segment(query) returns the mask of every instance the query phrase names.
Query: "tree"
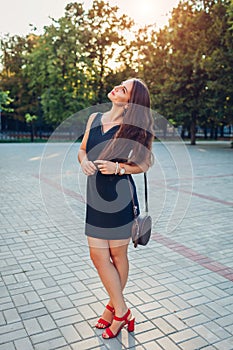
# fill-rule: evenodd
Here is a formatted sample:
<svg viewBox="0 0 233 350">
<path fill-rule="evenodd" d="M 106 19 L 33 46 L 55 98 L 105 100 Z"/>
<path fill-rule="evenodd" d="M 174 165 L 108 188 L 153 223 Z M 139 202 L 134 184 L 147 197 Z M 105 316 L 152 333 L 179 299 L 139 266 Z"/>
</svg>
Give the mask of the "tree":
<svg viewBox="0 0 233 350">
<path fill-rule="evenodd" d="M 31 142 L 35 141 L 34 140 L 35 132 L 35 126 L 34 122 L 38 119 L 38 116 L 34 115 L 32 115 L 29 113 L 28 112 L 25 116 L 25 118 L 26 122 L 30 124 L 31 128 L 30 127 L 31 131 Z"/>
<path fill-rule="evenodd" d="M 0 73 L 0 88 L 6 91 L 10 91 L 10 96 L 12 97 L 11 106 L 14 110 L 13 118 L 17 120 L 24 121 L 24 116 L 26 112 L 30 109 L 32 110 L 36 108 L 36 104 L 35 99 L 29 87 L 28 80 L 23 73 L 23 68 L 27 65 L 27 61 L 26 57 L 28 52 L 32 50 L 35 43 L 37 37 L 31 34 L 31 35 L 26 36 L 26 38 L 18 36 L 13 36 L 7 35 L 3 37 L 0 41 L 2 54 L 1 59 L 1 65 L 4 67 Z M 10 117 L 10 113 L 6 112 L 6 116 Z"/>
<path fill-rule="evenodd" d="M 219 126 L 223 129 L 224 125 L 232 124 L 233 104 L 233 39 L 231 25 L 231 13 L 230 9 L 231 1 L 219 1 L 213 4 L 207 9 L 210 17 L 211 23 L 207 31 L 209 51 L 205 58 L 205 68 L 208 75 L 207 88 L 207 100 L 208 114 L 207 125 L 210 124 L 213 129 Z"/>
<path fill-rule="evenodd" d="M 14 111 L 13 109 L 8 106 L 13 102 L 13 99 L 9 97 L 10 92 L 8 91 L 1 91 L 0 89 L 0 132 L 2 129 L 2 113 L 3 111 L 8 112 L 10 113 Z"/>
<path fill-rule="evenodd" d="M 45 27 L 45 33 L 41 35 L 35 48 L 28 56 L 29 63 L 25 70 L 25 74 L 30 80 L 30 86 L 35 95 L 41 96 L 41 102 L 43 109 L 45 120 L 51 123 L 55 126 L 79 110 L 88 106 L 91 93 L 88 89 L 88 84 L 90 77 L 88 63 L 79 40 L 82 35 L 82 30 L 75 26 L 82 22 L 82 5 L 77 7 L 77 19 L 74 23 L 68 15 L 61 18 L 57 21 L 53 19 L 50 26 Z M 80 23 L 78 21 L 80 16 Z"/>
<path fill-rule="evenodd" d="M 168 61 L 168 66 L 169 78 L 165 81 L 164 89 L 169 98 L 169 104 L 174 114 L 174 118 L 177 124 L 182 124 L 189 128 L 191 136 L 191 144 L 195 146 L 196 138 L 196 131 L 197 123 L 200 118 L 205 112 L 205 108 L 207 75 L 203 63 L 207 49 L 207 44 L 206 30 L 209 24 L 209 17 L 207 13 L 201 9 L 198 9 L 195 2 L 187 2 L 179 4 L 177 8 L 173 10 L 172 17 L 169 24 L 169 39 L 168 44 L 169 48 Z"/>
<path fill-rule="evenodd" d="M 39 36 L 30 33 L 26 38 L 17 36 L 7 36 L 1 39 L 2 56 L 1 61 L 3 68 L 0 74 L 0 88 L 4 91 L 9 91 L 13 101 L 10 106 L 15 110 L 14 117 L 23 121 L 26 113 L 33 115 L 38 114 L 38 98 L 41 98 L 44 120 L 56 126 L 76 112 L 97 103 L 105 102 L 107 93 L 113 86 L 128 77 L 137 75 L 145 80 L 149 87 L 152 98 L 152 108 L 176 125 L 181 125 L 190 131 L 192 144 L 195 144 L 196 125 L 213 128 L 232 124 L 233 100 L 233 42 L 232 38 L 233 26 L 233 6 L 231 0 L 191 0 L 182 2 L 174 9 L 168 25 L 158 31 L 155 26 L 146 26 L 138 29 L 132 43 L 127 38 L 127 33 L 133 29 L 133 22 L 126 15 L 118 16 L 118 8 L 102 0 L 94 0 L 90 8 L 86 11 L 81 3 L 71 3 L 66 6 L 64 15 L 57 20 L 53 19 L 51 25 L 44 27 L 44 33 Z M 84 115 L 81 125 L 86 121 Z"/>
<path fill-rule="evenodd" d="M 72 3 L 67 5 L 65 9 L 65 15 L 57 20 L 53 20 L 50 26 L 45 27 L 45 32 L 39 39 L 37 44 L 29 55 L 28 59 L 29 63 L 25 70 L 25 74 L 30 80 L 30 86 L 35 95 L 41 96 L 41 102 L 46 120 L 57 125 L 74 113 L 93 104 L 103 102 L 106 88 L 105 80 L 108 74 L 111 70 L 109 66 L 111 60 L 116 53 L 117 47 L 121 47 L 125 43 L 122 33 L 122 28 L 129 28 L 132 23 L 126 16 L 117 17 L 117 7 L 111 7 L 108 3 L 96 0 L 86 13 L 81 3 Z"/>
<path fill-rule="evenodd" d="M 169 25 L 157 31 L 148 28 L 140 29 L 134 45 L 137 50 L 140 62 L 138 66 L 139 73 L 148 83 L 152 96 L 152 106 L 167 119 L 190 130 L 191 138 L 191 144 L 195 144 L 196 139 L 195 135 L 197 125 L 209 126 L 211 123 L 217 125 L 230 120 L 227 116 L 232 115 L 232 66 L 232 34 L 229 30 L 228 20 L 226 15 L 229 1 L 196 1 L 181 2 L 173 11 Z"/>
<path fill-rule="evenodd" d="M 109 3 L 101 0 L 94 0 L 92 6 L 87 13 L 85 25 L 85 29 L 82 43 L 83 43 L 85 51 L 87 52 L 87 57 L 91 60 L 93 69 L 92 82 L 93 91 L 96 91 L 96 96 L 95 103 L 101 103 L 106 101 L 105 94 L 106 96 L 106 91 L 105 80 L 107 76 L 113 73 L 113 69 L 110 68 L 111 60 L 115 59 L 115 61 L 121 61 L 121 56 L 125 48 L 127 43 L 125 35 L 133 25 L 133 21 L 125 15 L 118 16 L 118 6 L 110 6 Z"/>
</svg>

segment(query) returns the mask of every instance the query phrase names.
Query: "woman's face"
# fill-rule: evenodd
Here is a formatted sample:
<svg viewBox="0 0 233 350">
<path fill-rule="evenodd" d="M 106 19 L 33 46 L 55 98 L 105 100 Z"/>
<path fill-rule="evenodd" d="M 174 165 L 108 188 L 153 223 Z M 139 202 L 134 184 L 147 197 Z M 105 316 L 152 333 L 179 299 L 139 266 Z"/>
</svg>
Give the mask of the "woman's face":
<svg viewBox="0 0 233 350">
<path fill-rule="evenodd" d="M 126 80 L 119 85 L 114 87 L 110 93 L 109 92 L 108 97 L 112 102 L 117 104 L 124 105 L 129 101 L 133 87 L 133 80 Z"/>
</svg>

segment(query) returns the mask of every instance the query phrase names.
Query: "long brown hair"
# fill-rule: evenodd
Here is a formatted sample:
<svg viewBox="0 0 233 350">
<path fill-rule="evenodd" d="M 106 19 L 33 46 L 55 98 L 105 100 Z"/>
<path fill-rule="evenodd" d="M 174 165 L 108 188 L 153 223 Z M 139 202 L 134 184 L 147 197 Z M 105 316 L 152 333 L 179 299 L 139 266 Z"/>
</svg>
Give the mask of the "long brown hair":
<svg viewBox="0 0 233 350">
<path fill-rule="evenodd" d="M 139 165 L 145 164 L 150 166 L 152 162 L 152 155 L 151 151 L 154 131 L 153 128 L 153 120 L 150 108 L 150 98 L 149 91 L 145 83 L 140 79 L 134 78 L 132 90 L 127 109 L 123 116 L 123 121 L 115 135 L 114 138 L 109 141 L 103 150 L 100 155 L 100 159 L 105 159 L 109 160 L 120 159 L 129 163 Z"/>
</svg>

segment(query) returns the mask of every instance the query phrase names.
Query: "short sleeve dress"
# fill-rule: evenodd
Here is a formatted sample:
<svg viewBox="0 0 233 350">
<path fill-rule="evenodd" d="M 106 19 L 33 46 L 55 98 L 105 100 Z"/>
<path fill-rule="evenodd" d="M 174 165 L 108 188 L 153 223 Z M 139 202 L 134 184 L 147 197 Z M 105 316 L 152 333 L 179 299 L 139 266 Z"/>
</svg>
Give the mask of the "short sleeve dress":
<svg viewBox="0 0 233 350">
<path fill-rule="evenodd" d="M 91 237 L 108 240 L 115 240 L 126 239 L 131 236 L 131 230 L 134 217 L 131 191 L 133 192 L 134 202 L 137 207 L 137 215 L 140 215 L 139 204 L 135 184 L 131 175 L 105 175 L 98 171 L 94 175 L 88 176 L 87 181 L 86 208 L 85 234 Z M 87 142 L 86 149 L 88 159 L 92 161 L 99 159 L 99 155 L 108 142 L 112 139 L 119 128 L 119 125 L 115 125 L 105 133 L 103 131 L 101 117 L 102 119 L 102 114 L 98 113 L 95 117 L 92 123 Z M 111 161 L 121 161 L 121 159 L 115 159 Z"/>
</svg>

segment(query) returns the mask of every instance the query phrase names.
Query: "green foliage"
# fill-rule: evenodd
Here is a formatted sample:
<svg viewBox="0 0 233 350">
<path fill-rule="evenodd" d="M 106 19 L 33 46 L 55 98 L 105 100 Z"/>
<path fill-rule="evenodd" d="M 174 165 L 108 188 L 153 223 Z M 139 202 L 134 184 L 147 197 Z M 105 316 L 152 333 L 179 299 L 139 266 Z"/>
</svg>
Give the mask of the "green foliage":
<svg viewBox="0 0 233 350">
<path fill-rule="evenodd" d="M 207 107 L 210 112 L 207 121 L 212 123 L 225 125 L 232 122 L 233 106 L 233 43 L 232 30 L 230 26 L 231 21 L 231 17 L 229 9 L 227 5 L 230 4 L 227 0 L 222 2 L 217 2 L 210 11 L 211 23 L 208 32 L 208 37 L 209 45 L 212 49 L 210 53 L 206 58 L 205 62 L 205 66 L 208 76 L 207 90 L 208 100 Z"/>
<path fill-rule="evenodd" d="M 233 0 L 214 0 L 206 1 L 198 0 L 182 1 L 174 8 L 168 25 L 161 29 L 149 25 L 134 31 L 134 39 L 130 42 L 126 39 L 128 32 L 132 35 L 133 21 L 125 15 L 120 16 L 116 6 L 110 6 L 109 2 L 101 0 L 94 0 L 89 9 L 85 10 L 82 3 L 73 2 L 67 5 L 63 16 L 57 20 L 53 19 L 50 25 L 46 26 L 42 35 L 29 34 L 25 37 L 7 35 L 1 39 L 2 58 L 0 62 L 3 68 L 0 73 L 0 102 L 3 90 L 12 100 L 0 103 L 6 115 L 14 109 L 14 118 L 25 120 L 26 113 L 43 116 L 43 120 L 51 125 L 56 126 L 73 114 L 94 104 L 107 101 L 106 95 L 114 85 L 132 76 L 139 76 L 145 80 L 151 93 L 152 107 L 176 126 L 181 125 L 191 132 L 193 145 L 195 142 L 196 125 L 212 128 L 231 124 L 233 112 Z M 79 120 L 83 126 L 86 120 Z M 34 127 L 35 119 L 30 123 Z M 38 113 L 41 106 L 43 113 Z"/>
<path fill-rule="evenodd" d="M 50 26 L 45 27 L 45 33 L 39 39 L 33 50 L 28 56 L 28 64 L 25 70 L 25 75 L 30 81 L 30 87 L 36 96 L 40 96 L 45 120 L 55 125 L 60 123 L 76 112 L 96 103 L 104 101 L 105 89 L 105 77 L 110 73 L 109 62 L 113 57 L 118 46 L 124 44 L 124 38 L 121 33 L 122 27 L 129 28 L 131 23 L 125 16 L 117 17 L 117 9 L 102 1 L 94 1 L 91 9 L 85 12 L 81 3 L 72 3 L 66 6 L 65 16 L 56 21 L 54 19 Z"/>
<path fill-rule="evenodd" d="M 138 65 L 142 77 L 149 83 L 149 87 L 152 93 L 152 99 L 153 107 L 168 119 L 172 118 L 177 125 L 182 125 L 191 131 L 191 142 L 195 145 L 195 135 L 197 123 L 204 126 L 222 125 L 232 122 L 232 97 L 233 75 L 232 34 L 228 12 L 229 1 L 213 1 L 205 2 L 192 0 L 192 1 L 182 2 L 173 10 L 169 25 L 157 32 L 152 31 L 148 27 L 141 33 L 141 37 L 137 38 L 135 47 L 138 49 L 142 64 Z"/>
<path fill-rule="evenodd" d="M 133 24 L 133 21 L 129 19 L 126 15 L 118 16 L 118 7 L 109 5 L 109 3 L 101 0 L 94 0 L 92 6 L 88 12 L 85 21 L 85 29 L 82 43 L 83 43 L 85 52 L 90 60 L 93 68 L 93 88 L 96 92 L 95 103 L 101 103 L 106 101 L 105 92 L 105 80 L 108 75 L 112 74 L 112 70 L 109 63 L 115 58 L 115 61 L 121 61 L 121 57 L 123 54 L 126 44 L 125 33 L 129 31 Z"/>
<path fill-rule="evenodd" d="M 14 109 L 9 107 L 9 106 L 13 101 L 13 99 L 9 97 L 10 92 L 8 91 L 1 91 L 0 89 L 0 111 L 11 112 L 15 111 L 13 110 Z"/>
<path fill-rule="evenodd" d="M 28 79 L 24 76 L 23 72 L 25 67 L 28 63 L 26 58 L 28 53 L 32 50 L 37 37 L 33 35 L 28 35 L 26 38 L 18 36 L 12 36 L 6 35 L 5 37 L 1 38 L 0 42 L 2 54 L 0 62 L 3 67 L 2 71 L 0 73 L 0 88 L 4 91 L 10 91 L 10 95 L 13 100 L 11 102 L 11 106 L 14 111 L 14 119 L 24 120 L 24 116 L 27 111 L 31 109 L 32 113 L 35 109 L 35 99 L 29 87 L 29 83 Z M 6 111 L 5 115 L 9 115 L 8 111 Z"/>
<path fill-rule="evenodd" d="M 29 114 L 31 113 L 26 113 L 25 115 L 25 119 L 27 123 L 31 123 L 37 120 L 38 118 L 38 116 L 34 115 Z"/>
<path fill-rule="evenodd" d="M 82 33 L 68 17 L 62 17 L 57 21 L 53 20 L 53 24 L 45 28 L 45 33 L 39 39 L 33 51 L 28 56 L 29 65 L 25 69 L 25 75 L 30 81 L 29 85 L 34 94 L 41 97 L 41 102 L 43 109 L 45 120 L 56 126 L 65 119 L 79 110 L 88 107 L 90 91 L 88 88 L 88 83 L 90 75 L 87 64 L 87 60 L 78 41 Z"/>
</svg>

